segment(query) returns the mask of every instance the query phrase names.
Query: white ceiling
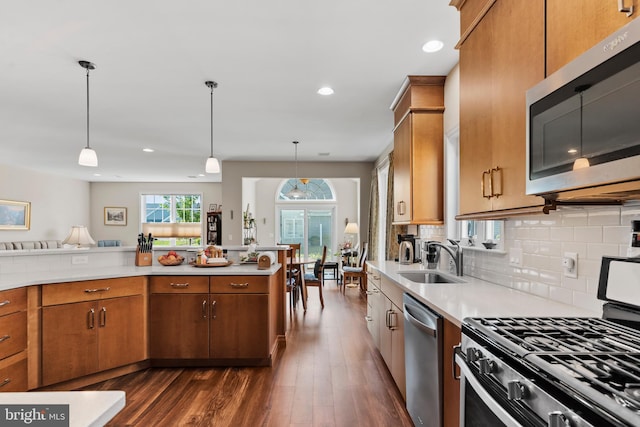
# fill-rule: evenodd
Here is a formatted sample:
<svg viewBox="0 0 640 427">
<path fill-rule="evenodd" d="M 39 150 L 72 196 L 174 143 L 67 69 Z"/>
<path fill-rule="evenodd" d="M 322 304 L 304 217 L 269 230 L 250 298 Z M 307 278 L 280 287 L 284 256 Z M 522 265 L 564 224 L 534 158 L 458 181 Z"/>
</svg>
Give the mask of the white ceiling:
<svg viewBox="0 0 640 427">
<path fill-rule="evenodd" d="M 392 141 L 393 118 L 389 107 L 407 75 L 446 75 L 459 60 L 454 46 L 459 36 L 458 12 L 444 0 L 244 0 L 230 1 L 208 0 L 109 0 L 29 0 L 4 3 L 0 17 L 0 163 L 13 164 L 88 181 L 219 182 L 220 175 L 201 175 L 210 150 L 210 92 L 203 82 L 214 79 L 220 85 L 214 92 L 214 155 L 222 160 L 223 174 L 225 160 L 293 161 L 293 140 L 299 140 L 299 161 L 373 161 Z M 97 65 L 90 75 L 90 140 L 99 157 L 99 168 L 79 167 L 76 158 L 86 143 L 86 74 L 77 61 L 86 59 Z M 445 43 L 444 50 L 434 54 L 423 53 L 420 46 L 434 37 Z M 333 96 L 320 96 L 315 91 L 325 84 L 335 89 Z M 141 152 L 145 146 L 155 149 L 154 153 Z"/>
</svg>

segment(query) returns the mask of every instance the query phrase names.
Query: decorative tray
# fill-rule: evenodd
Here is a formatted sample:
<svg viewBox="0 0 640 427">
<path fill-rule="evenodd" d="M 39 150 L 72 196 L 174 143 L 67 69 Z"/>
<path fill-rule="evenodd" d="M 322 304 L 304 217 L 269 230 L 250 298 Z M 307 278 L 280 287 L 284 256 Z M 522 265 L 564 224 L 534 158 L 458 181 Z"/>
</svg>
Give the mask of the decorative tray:
<svg viewBox="0 0 640 427">
<path fill-rule="evenodd" d="M 194 267 L 201 268 L 223 267 L 226 267 L 233 264 L 233 261 L 229 261 L 226 263 L 204 264 L 193 264 Z"/>
</svg>

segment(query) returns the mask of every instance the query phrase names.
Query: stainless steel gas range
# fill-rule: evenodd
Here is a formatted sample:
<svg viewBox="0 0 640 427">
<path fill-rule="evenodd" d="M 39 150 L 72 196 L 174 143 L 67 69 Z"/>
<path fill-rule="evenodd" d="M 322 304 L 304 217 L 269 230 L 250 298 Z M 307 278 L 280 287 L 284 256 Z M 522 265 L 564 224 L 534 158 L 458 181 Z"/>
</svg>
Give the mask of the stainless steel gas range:
<svg viewBox="0 0 640 427">
<path fill-rule="evenodd" d="M 598 297 L 606 302 L 602 318 L 468 318 L 463 321 L 461 346 L 456 351 L 456 360 L 461 372 L 461 425 L 466 426 L 640 426 L 640 258 L 606 258 L 602 260 Z"/>
</svg>

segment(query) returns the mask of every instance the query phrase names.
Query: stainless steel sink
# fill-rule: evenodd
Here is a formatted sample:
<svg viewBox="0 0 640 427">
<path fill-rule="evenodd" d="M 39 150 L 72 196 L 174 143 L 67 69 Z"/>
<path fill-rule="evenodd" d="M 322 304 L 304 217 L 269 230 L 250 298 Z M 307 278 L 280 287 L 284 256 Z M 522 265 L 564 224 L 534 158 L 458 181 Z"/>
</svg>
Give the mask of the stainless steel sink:
<svg viewBox="0 0 640 427">
<path fill-rule="evenodd" d="M 441 274 L 437 272 L 412 271 L 414 272 L 398 272 L 399 275 L 411 281 L 418 283 L 465 283 L 464 281 L 456 277 Z"/>
</svg>

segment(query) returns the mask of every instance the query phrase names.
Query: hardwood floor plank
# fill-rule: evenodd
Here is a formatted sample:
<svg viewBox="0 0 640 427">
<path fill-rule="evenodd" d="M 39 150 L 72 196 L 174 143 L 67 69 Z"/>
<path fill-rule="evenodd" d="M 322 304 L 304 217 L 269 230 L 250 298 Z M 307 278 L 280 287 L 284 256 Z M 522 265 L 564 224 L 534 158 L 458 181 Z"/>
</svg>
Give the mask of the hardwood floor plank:
<svg viewBox="0 0 640 427">
<path fill-rule="evenodd" d="M 307 311 L 302 310 L 301 305 L 287 313 L 288 333 L 286 347 L 280 349 L 274 366 L 251 368 L 153 368 L 110 380 L 84 388 L 84 390 L 125 390 L 127 405 L 108 426 L 241 426 L 323 426 L 331 427 L 378 426 L 412 426 L 402 398 L 368 332 L 364 318 L 367 302 L 355 291 L 342 295 L 334 282 L 327 281 L 324 288 L 325 308 L 321 308 L 316 289 L 311 289 Z"/>
</svg>

